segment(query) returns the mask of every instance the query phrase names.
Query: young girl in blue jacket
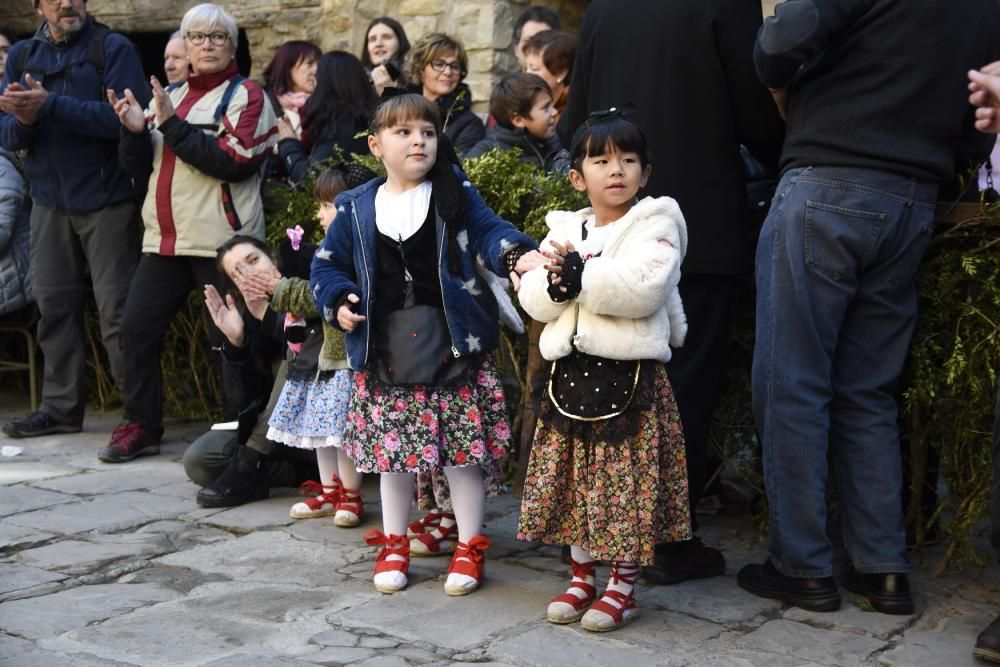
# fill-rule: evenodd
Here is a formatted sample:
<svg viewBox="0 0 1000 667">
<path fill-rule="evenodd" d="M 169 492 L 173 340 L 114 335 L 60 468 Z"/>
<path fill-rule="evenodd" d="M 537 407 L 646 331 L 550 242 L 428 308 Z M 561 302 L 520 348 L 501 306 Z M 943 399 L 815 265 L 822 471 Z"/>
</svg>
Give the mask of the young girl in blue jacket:
<svg viewBox="0 0 1000 667">
<path fill-rule="evenodd" d="M 450 595 L 465 595 L 477 589 L 483 576 L 484 552 L 491 543 L 483 534 L 484 490 L 481 466 L 506 454 L 510 435 L 502 386 L 489 353 L 498 346 L 498 305 L 480 270 L 511 277 L 517 287 L 519 275 L 545 262 L 532 240 L 490 210 L 461 172 L 437 156 L 441 119 L 435 106 L 419 95 L 407 94 L 384 99 L 374 114 L 368 139 L 371 152 L 384 163 L 387 175 L 337 197 L 337 214 L 314 261 L 311 274 L 313 295 L 325 319 L 347 332 L 345 343 L 349 364 L 356 373 L 342 445 L 362 472 L 379 472 L 384 531 L 370 531 L 365 541 L 382 547 L 374 567 L 374 585 L 383 594 L 405 589 L 410 555 L 406 531 L 417 472 L 442 465 L 450 484 L 459 537 L 444 589 Z"/>
</svg>

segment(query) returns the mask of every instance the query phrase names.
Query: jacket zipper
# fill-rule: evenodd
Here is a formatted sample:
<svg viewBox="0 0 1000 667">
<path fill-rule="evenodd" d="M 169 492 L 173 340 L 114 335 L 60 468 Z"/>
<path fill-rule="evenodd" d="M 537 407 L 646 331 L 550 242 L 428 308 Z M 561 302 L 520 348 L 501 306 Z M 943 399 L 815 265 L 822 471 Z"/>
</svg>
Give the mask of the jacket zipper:
<svg viewBox="0 0 1000 667">
<path fill-rule="evenodd" d="M 452 341 L 451 350 L 454 357 L 459 359 L 460 353 L 455 344 L 455 340 L 448 315 L 447 308 L 445 304 L 445 293 L 441 268 L 443 260 L 444 249 L 447 236 L 447 230 L 442 235 L 439 248 L 438 263 L 437 267 L 439 276 L 439 283 L 441 288 L 442 302 L 442 308 L 447 327 Z"/>
<path fill-rule="evenodd" d="M 352 205 L 352 213 L 358 233 L 359 243 L 361 249 L 365 275 L 368 282 L 368 286 L 365 290 L 365 302 L 367 317 L 371 315 L 370 308 L 371 278 L 368 267 L 364 241 L 361 227 L 357 216 L 356 207 Z M 367 365 L 369 352 L 370 326 L 366 330 L 365 345 L 364 364 Z M 368 325 L 367 319 L 365 324 Z"/>
</svg>

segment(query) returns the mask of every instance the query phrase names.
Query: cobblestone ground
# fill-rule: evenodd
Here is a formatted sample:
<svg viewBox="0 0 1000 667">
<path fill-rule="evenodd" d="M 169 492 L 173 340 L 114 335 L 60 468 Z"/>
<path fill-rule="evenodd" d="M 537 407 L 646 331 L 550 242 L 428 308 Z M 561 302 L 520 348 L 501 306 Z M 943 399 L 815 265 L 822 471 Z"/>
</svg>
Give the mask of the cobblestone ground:
<svg viewBox="0 0 1000 667">
<path fill-rule="evenodd" d="M 170 424 L 161 455 L 119 465 L 102 464 L 95 457 L 115 424 L 116 415 L 91 414 L 84 433 L 22 441 L 0 440 L 0 444 L 24 447 L 21 455 L 0 458 L 0 666 L 195 665 L 263 667 L 319 664 L 391 667 L 415 665 L 706 665 L 826 665 L 957 666 L 978 664 L 970 653 L 976 635 L 1000 610 L 1000 568 L 994 565 L 934 578 L 924 565 L 914 575 L 918 613 L 908 618 L 862 611 L 847 597 L 839 613 L 813 614 L 754 597 L 735 586 L 735 571 L 764 555 L 748 516 L 731 513 L 702 519 L 704 540 L 725 550 L 729 569 L 724 577 L 672 586 L 639 588 L 640 620 L 608 636 L 591 634 L 575 626 L 554 626 L 543 620 L 547 600 L 564 589 L 567 579 L 556 549 L 514 540 L 518 504 L 508 497 L 488 501 L 486 533 L 493 539 L 484 587 L 472 596 L 451 599 L 441 590 L 447 559 L 413 559 L 409 590 L 387 597 L 375 592 L 369 580 L 374 552 L 360 538 L 378 520 L 375 480 L 365 482 L 369 503 L 363 527 L 338 530 L 328 518 L 296 522 L 288 518 L 288 495 L 228 510 L 200 510 L 179 461 L 186 444 L 205 428 L 200 424 Z M 0 393 L 0 420 L 22 413 L 21 399 Z M 941 551 L 931 551 L 927 560 L 935 562 Z"/>
</svg>

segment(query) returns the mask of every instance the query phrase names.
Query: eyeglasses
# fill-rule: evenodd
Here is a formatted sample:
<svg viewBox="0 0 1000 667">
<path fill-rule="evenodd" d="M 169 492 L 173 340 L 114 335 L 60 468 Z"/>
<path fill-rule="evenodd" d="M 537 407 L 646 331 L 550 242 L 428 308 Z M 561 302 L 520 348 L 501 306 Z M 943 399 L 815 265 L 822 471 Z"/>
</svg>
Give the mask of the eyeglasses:
<svg viewBox="0 0 1000 667">
<path fill-rule="evenodd" d="M 462 73 L 462 65 L 458 62 L 454 62 L 450 63 L 443 60 L 433 60 L 429 63 L 432 70 L 442 73 L 448 70 L 455 73 L 460 74 Z"/>
<path fill-rule="evenodd" d="M 186 37 L 194 46 L 202 45 L 207 38 L 214 46 L 224 46 L 229 39 L 228 33 L 222 32 L 203 33 L 201 32 L 187 32 Z"/>
</svg>

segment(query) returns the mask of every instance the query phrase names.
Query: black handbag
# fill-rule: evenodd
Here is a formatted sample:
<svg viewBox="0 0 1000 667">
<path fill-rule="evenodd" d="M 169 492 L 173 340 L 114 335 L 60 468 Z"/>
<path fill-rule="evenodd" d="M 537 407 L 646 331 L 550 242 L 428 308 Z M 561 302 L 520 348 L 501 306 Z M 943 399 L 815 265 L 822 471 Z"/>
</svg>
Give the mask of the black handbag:
<svg viewBox="0 0 1000 667">
<path fill-rule="evenodd" d="M 379 380 L 385 383 L 396 385 L 448 385 L 463 377 L 468 365 L 468 359 L 458 356 L 453 349 L 450 333 L 443 309 L 427 305 L 412 305 L 412 295 L 408 294 L 407 305 L 388 314 L 379 327 L 375 339 L 376 369 Z M 412 293 L 412 283 L 408 283 L 408 290 Z"/>
<path fill-rule="evenodd" d="M 574 348 L 569 355 L 553 362 L 548 385 L 549 398 L 560 414 L 574 420 L 592 422 L 606 420 L 621 415 L 632 403 L 638 387 L 641 365 L 639 360 L 614 360 L 586 354 Z"/>
</svg>

